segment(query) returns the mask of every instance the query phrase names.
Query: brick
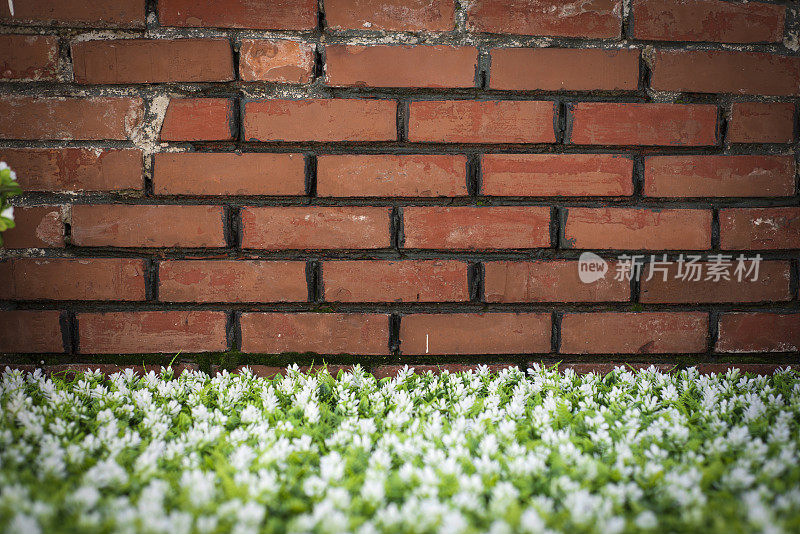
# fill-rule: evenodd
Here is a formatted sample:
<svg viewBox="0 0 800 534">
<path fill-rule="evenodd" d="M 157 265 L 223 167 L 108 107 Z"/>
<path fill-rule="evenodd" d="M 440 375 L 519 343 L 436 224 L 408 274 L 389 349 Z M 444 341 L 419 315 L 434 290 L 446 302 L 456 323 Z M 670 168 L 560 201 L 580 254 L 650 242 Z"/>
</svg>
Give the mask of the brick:
<svg viewBox="0 0 800 534">
<path fill-rule="evenodd" d="M 563 316 L 561 326 L 561 353 L 566 354 L 681 353 L 699 353 L 706 351 L 708 331 L 708 314 L 699 312 L 650 312 L 636 313 L 614 312 L 598 312 L 596 313 L 568 313 Z"/>
<path fill-rule="evenodd" d="M 538 101 L 461 101 L 423 101 L 411 102 L 408 139 L 413 142 L 473 143 L 555 143 L 554 120 L 554 102 Z"/>
<path fill-rule="evenodd" d="M 144 186 L 142 159 L 142 152 L 137 149 L 111 149 L 77 148 L 47 149 L 27 148 L 23 149 L 3 149 L 3 160 L 17 172 L 17 180 L 24 191 L 48 191 L 53 192 L 142 190 Z"/>
<path fill-rule="evenodd" d="M 143 101 L 137 97 L 43 97 L 8 96 L 0 98 L 0 139 L 13 139 L 40 140 L 48 139 L 61 140 L 126 140 L 138 126 L 143 117 Z"/>
<path fill-rule="evenodd" d="M 317 26 L 317 0 L 160 0 L 158 4 L 160 23 L 165 26 L 238 28 L 251 29 L 287 30 L 314 30 Z"/>
<path fill-rule="evenodd" d="M 487 207 L 434 207 L 407 207 L 403 208 L 404 248 L 473 250 L 538 248 L 550 246 L 550 207 L 509 206 Z"/>
<path fill-rule="evenodd" d="M 234 79 L 232 51 L 230 41 L 222 39 L 123 39 L 119 40 L 94 40 L 73 43 L 71 47 L 75 82 L 85 84 L 105 84 L 230 81 Z"/>
<path fill-rule="evenodd" d="M 306 302 L 308 295 L 304 261 L 213 260 L 176 260 L 161 262 L 159 266 L 159 300 L 166 302 Z"/>
<path fill-rule="evenodd" d="M 606 275 L 591 283 L 585 283 L 580 280 L 578 261 L 554 260 L 552 261 L 489 261 L 484 263 L 485 301 L 503 303 L 526 302 L 624 302 L 630 300 L 630 282 L 626 280 L 616 280 L 614 275 L 616 271 L 616 262 L 610 261 Z"/>
<path fill-rule="evenodd" d="M 551 319 L 549 313 L 489 313 L 483 314 L 454 313 L 450 314 L 419 314 L 402 316 L 400 329 L 401 353 L 408 355 L 516 354 L 549 353 L 551 346 Z"/>
<path fill-rule="evenodd" d="M 703 250 L 711 247 L 711 212 L 707 210 L 675 209 L 599 208 L 567 208 L 562 245 L 568 248 L 587 249 L 652 250 Z"/>
<path fill-rule="evenodd" d="M 61 206 L 41 206 L 21 207 L 14 208 L 15 227 L 3 233 L 3 246 L 8 249 L 37 248 L 61 248 L 65 247 L 64 230 L 64 223 L 62 219 Z"/>
<path fill-rule="evenodd" d="M 800 313 L 723 313 L 719 321 L 719 334 L 715 349 L 719 352 L 728 353 L 769 352 L 795 352 L 800 351 Z"/>
<path fill-rule="evenodd" d="M 792 196 L 795 192 L 795 162 L 793 156 L 772 156 L 746 155 L 736 156 L 692 155 L 690 156 L 658 156 L 645 158 L 644 195 L 652 197 L 757 197 Z"/>
<path fill-rule="evenodd" d="M 720 247 L 725 250 L 767 250 L 796 249 L 800 248 L 800 207 L 776 207 L 774 208 L 735 208 L 721 209 L 719 214 L 720 224 Z"/>
<path fill-rule="evenodd" d="M 321 155 L 317 161 L 317 195 L 323 197 L 447 197 L 466 196 L 468 192 L 466 185 L 466 169 L 467 157 L 460 155 Z"/>
<path fill-rule="evenodd" d="M 570 0 L 566 2 L 562 0 L 476 0 L 467 4 L 467 27 L 468 31 L 490 33 L 593 38 L 619 38 L 621 34 L 622 18 L 622 2 L 618 0 Z"/>
<path fill-rule="evenodd" d="M 653 53 L 652 66 L 651 87 L 656 90 L 665 91 L 707 93 L 728 93 L 785 96 L 800 94 L 800 58 L 765 53 L 728 51 L 698 51 L 684 50 L 674 51 L 660 50 Z"/>
<path fill-rule="evenodd" d="M 52 80 L 56 79 L 58 64 L 58 38 L 54 36 L 0 34 L 0 79 L 25 81 Z"/>
<path fill-rule="evenodd" d="M 387 207 L 247 207 L 242 210 L 242 247 L 248 249 L 284 250 L 291 249 L 368 249 L 387 248 L 391 246 L 391 234 L 390 227 L 391 209 Z"/>
<path fill-rule="evenodd" d="M 238 153 L 159 153 L 154 156 L 153 190 L 156 195 L 269 195 L 276 196 L 305 194 L 305 162 L 302 154 Z"/>
<path fill-rule="evenodd" d="M 145 297 L 144 265 L 142 260 L 116 258 L 94 258 L 90 259 L 58 258 L 47 259 L 33 258 L 17 258 L 0 263 L 0 279 L 9 281 L 0 285 L 0 299 L 17 300 L 82 300 L 144 301 Z"/>
<path fill-rule="evenodd" d="M 482 176 L 481 194 L 491 196 L 629 196 L 633 194 L 633 159 L 621 156 L 597 154 L 487 154 L 482 157 L 481 171 Z"/>
<path fill-rule="evenodd" d="M 396 102 L 391 100 L 326 99 L 283 100 L 274 99 L 248 102 L 245 105 L 244 129 L 246 141 L 388 141 L 397 139 L 396 122 Z"/>
<path fill-rule="evenodd" d="M 239 66 L 240 78 L 245 81 L 265 81 L 283 83 L 293 83 L 302 84 L 309 83 L 313 77 L 315 47 L 311 44 L 296 41 L 284 40 L 260 40 L 246 39 L 241 42 Z"/>
<path fill-rule="evenodd" d="M 732 110 L 727 132 L 727 140 L 732 143 L 791 143 L 794 139 L 794 126 L 795 104 L 789 103 L 733 102 Z"/>
<path fill-rule="evenodd" d="M 698 262 L 701 280 L 694 280 L 695 276 L 690 275 L 684 280 L 688 267 L 680 266 L 675 261 L 667 266 L 666 275 L 661 271 L 644 268 L 642 273 L 640 301 L 647 303 L 675 303 L 766 302 L 789 301 L 792 297 L 790 286 L 790 263 L 783 261 L 760 261 L 757 276 L 753 281 L 754 273 L 748 274 L 748 269 L 752 267 L 750 259 L 754 255 L 746 255 L 741 274 L 736 273 L 738 262 L 735 256 L 727 255 L 730 263 L 729 280 L 709 278 L 709 262 Z"/>
<path fill-rule="evenodd" d="M 446 32 L 455 30 L 455 15 L 454 4 L 448 0 L 326 0 L 325 4 L 327 28 L 338 30 L 369 30 Z"/>
<path fill-rule="evenodd" d="M 491 362 L 489 363 L 479 363 L 469 364 L 451 363 L 429 364 L 416 364 L 408 366 L 418 375 L 430 373 L 437 375 L 446 372 L 451 374 L 460 373 L 475 373 L 479 367 L 484 366 L 488 368 L 493 374 L 509 368 L 517 368 L 516 364 L 508 362 L 501 363 Z M 395 378 L 407 365 L 400 365 L 384 364 L 373 367 L 372 373 L 377 379 L 388 378 Z"/>
<path fill-rule="evenodd" d="M 324 300 L 339 302 L 432 302 L 467 301 L 469 297 L 467 282 L 467 266 L 465 262 L 444 260 L 407 260 L 395 261 L 373 260 L 349 260 L 345 261 L 327 261 L 322 264 L 323 276 Z"/>
<path fill-rule="evenodd" d="M 326 77 L 327 85 L 338 86 L 401 87 L 441 88 L 451 87 L 464 88 L 474 87 L 478 52 L 476 47 L 432 46 L 407 46 L 385 45 L 363 46 L 329 45 L 325 47 Z"/>
<path fill-rule="evenodd" d="M 75 205 L 72 209 L 72 243 L 78 246 L 149 247 L 222 247 L 226 245 L 223 228 L 224 213 L 221 206 L 134 205 Z"/>
<path fill-rule="evenodd" d="M 736 3 L 713 0 L 633 0 L 633 30 L 635 38 L 647 40 L 678 41 L 701 41 L 743 43 L 766 42 L 781 42 L 783 38 L 784 19 L 786 10 L 784 6 L 756 2 Z"/>
<path fill-rule="evenodd" d="M 507 90 L 587 91 L 598 90 L 612 91 L 616 90 L 631 91 L 638 89 L 639 73 L 639 51 L 635 49 L 603 50 L 599 49 L 527 48 L 505 48 L 491 50 L 491 72 L 490 87 L 494 89 Z"/>
<path fill-rule="evenodd" d="M 242 351 L 248 353 L 260 353 L 277 354 L 290 352 L 297 353 L 339 354 L 378 355 L 389 355 L 389 316 L 385 314 L 311 313 L 243 313 L 241 317 L 242 341 Z"/>
<path fill-rule="evenodd" d="M 227 316 L 224 312 L 210 311 L 142 311 L 138 312 L 79 313 L 77 317 L 80 341 L 80 354 L 90 354 L 198 353 L 221 351 L 227 350 L 226 331 Z"/>
<path fill-rule="evenodd" d="M 14 2 L 14 16 L 10 12 L 8 3 L 0 4 L 0 21 L 4 23 L 78 27 L 130 27 L 141 28 L 145 26 L 145 0 L 98 0 L 90 2 L 74 0 L 61 0 L 57 2 L 50 0 L 27 0 L 23 2 Z"/>
<path fill-rule="evenodd" d="M 583 102 L 571 105 L 571 123 L 568 127 L 572 135 L 567 137 L 572 144 L 603 145 L 654 145 L 677 146 L 700 146 L 715 145 L 717 141 L 717 107 L 713 105 L 699 105 L 648 103 L 623 103 Z"/>
<path fill-rule="evenodd" d="M 0 353 L 60 353 L 64 352 L 61 329 L 59 311 L 0 311 Z"/>
<path fill-rule="evenodd" d="M 167 141 L 233 140 L 235 128 L 234 103 L 232 99 L 214 98 L 181 98 L 170 100 L 161 130 L 161 139 Z"/>
</svg>

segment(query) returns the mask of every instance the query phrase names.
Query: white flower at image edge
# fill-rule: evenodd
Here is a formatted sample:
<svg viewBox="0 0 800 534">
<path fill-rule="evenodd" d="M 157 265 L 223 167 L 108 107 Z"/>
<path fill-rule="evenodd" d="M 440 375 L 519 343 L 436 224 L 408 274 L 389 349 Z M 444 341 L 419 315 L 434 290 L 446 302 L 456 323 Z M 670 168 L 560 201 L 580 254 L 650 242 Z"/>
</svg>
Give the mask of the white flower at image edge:
<svg viewBox="0 0 800 534">
<path fill-rule="evenodd" d="M 0 211 L 0 217 L 3 217 L 9 219 L 13 221 L 14 219 L 14 210 L 13 206 L 10 206 Z"/>
</svg>

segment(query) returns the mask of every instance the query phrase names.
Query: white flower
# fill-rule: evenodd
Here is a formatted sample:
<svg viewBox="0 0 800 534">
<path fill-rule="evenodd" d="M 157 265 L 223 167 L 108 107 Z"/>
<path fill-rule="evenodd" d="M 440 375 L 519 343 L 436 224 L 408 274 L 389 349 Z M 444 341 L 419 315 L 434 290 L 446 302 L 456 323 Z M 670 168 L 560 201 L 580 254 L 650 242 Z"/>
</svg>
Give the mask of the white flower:
<svg viewBox="0 0 800 534">
<path fill-rule="evenodd" d="M 13 221 L 14 219 L 14 208 L 13 206 L 9 206 L 4 209 L 0 211 L 0 217 L 3 217 L 9 219 Z"/>
</svg>

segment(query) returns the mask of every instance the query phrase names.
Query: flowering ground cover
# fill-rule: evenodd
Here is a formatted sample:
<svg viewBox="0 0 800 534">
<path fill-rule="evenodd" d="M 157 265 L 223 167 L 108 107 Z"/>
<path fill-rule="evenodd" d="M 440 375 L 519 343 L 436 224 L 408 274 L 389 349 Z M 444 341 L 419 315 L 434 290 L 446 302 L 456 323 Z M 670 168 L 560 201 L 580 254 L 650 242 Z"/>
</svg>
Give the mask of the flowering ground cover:
<svg viewBox="0 0 800 534">
<path fill-rule="evenodd" d="M 546 368 L 419 375 L 405 369 L 394 379 L 377 380 L 356 367 L 351 373 L 308 375 L 293 369 L 270 381 L 247 372 L 210 376 L 192 371 L 173 379 L 170 370 L 138 377 L 131 370 L 106 377 L 98 371 L 67 380 L 6 370 L 0 383 L 0 530 L 30 533 L 38 531 L 188 532 L 192 531 L 453 532 L 794 531 L 800 530 L 800 463 L 798 457 L 800 382 L 795 371 L 782 371 L 773 376 L 699 375 L 694 368 L 667 375 L 652 369 L 636 372 L 619 369 L 605 376 L 562 373 Z"/>
</svg>

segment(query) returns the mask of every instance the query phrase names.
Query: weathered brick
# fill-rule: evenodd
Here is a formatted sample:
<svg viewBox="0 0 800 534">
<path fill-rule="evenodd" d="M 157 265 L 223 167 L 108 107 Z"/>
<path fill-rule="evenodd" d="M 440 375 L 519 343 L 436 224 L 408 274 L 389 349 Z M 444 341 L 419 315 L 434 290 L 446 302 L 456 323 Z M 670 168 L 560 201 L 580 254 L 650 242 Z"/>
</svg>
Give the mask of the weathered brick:
<svg viewBox="0 0 800 534">
<path fill-rule="evenodd" d="M 566 354 L 681 353 L 697 353 L 706 351 L 708 331 L 708 314 L 699 312 L 646 312 L 640 313 L 599 312 L 595 313 L 568 313 L 563 316 L 561 326 L 561 353 Z"/>
<path fill-rule="evenodd" d="M 196 153 L 159 153 L 154 156 L 153 190 L 156 195 L 305 195 L 305 162 L 302 154 L 247 153 L 243 154 L 229 153 Z"/>
<path fill-rule="evenodd" d="M 241 317 L 242 352 L 276 354 L 290 352 L 311 352 L 321 354 L 335 354 L 384 355 L 389 354 L 389 316 L 384 314 L 303 313 L 243 313 Z"/>
<path fill-rule="evenodd" d="M 309 83 L 313 76 L 315 48 L 313 44 L 287 40 L 260 40 L 246 39 L 241 42 L 239 66 L 240 78 L 245 81 L 264 81 L 284 83 Z"/>
<path fill-rule="evenodd" d="M 451 249 L 468 250 L 537 248 L 550 246 L 550 207 L 509 206 L 487 207 L 407 207 L 403 208 L 404 248 Z"/>
<path fill-rule="evenodd" d="M 57 353 L 64 352 L 60 322 L 60 311 L 14 311 L 0 311 L 0 353 Z"/>
<path fill-rule="evenodd" d="M 699 155 L 688 156 L 660 156 L 645 158 L 645 170 L 644 195 L 654 197 L 755 197 L 792 196 L 795 192 L 795 162 L 793 156 L 736 155 L 731 156 Z"/>
<path fill-rule="evenodd" d="M 325 301 L 352 302 L 432 302 L 467 301 L 469 297 L 467 282 L 467 266 L 465 262 L 444 260 L 407 260 L 395 261 L 373 260 L 351 260 L 346 261 L 327 261 L 322 264 L 324 295 Z"/>
<path fill-rule="evenodd" d="M 445 32 L 454 30 L 455 18 L 454 3 L 448 0 L 326 0 L 325 5 L 327 27 L 336 30 L 369 30 Z"/>
<path fill-rule="evenodd" d="M 477 48 L 461 46 L 412 46 L 378 45 L 371 46 L 329 45 L 325 47 L 326 79 L 328 84 L 334 86 L 407 87 L 439 88 L 446 87 L 473 87 L 475 83 L 475 73 L 478 55 Z"/>
<path fill-rule="evenodd" d="M 588 249 L 661 250 L 707 250 L 711 244 L 711 214 L 710 210 L 676 209 L 600 208 L 567 208 L 562 243 L 569 248 Z"/>
<path fill-rule="evenodd" d="M 35 140 L 47 139 L 62 140 L 126 140 L 138 126 L 143 116 L 143 101 L 136 97 L 46 97 L 6 96 L 0 98 L 0 138 Z"/>
<path fill-rule="evenodd" d="M 415 314 L 402 316 L 400 329 L 401 353 L 409 355 L 517 354 L 544 353 L 550 352 L 551 342 L 551 322 L 549 313 L 487 313 L 483 314 L 461 313 L 449 313 L 447 314 Z"/>
<path fill-rule="evenodd" d="M 796 249 L 800 248 L 800 207 L 775 207 L 773 208 L 729 208 L 720 210 L 720 245 L 723 250 L 743 250 Z"/>
<path fill-rule="evenodd" d="M 418 101 L 410 103 L 410 111 L 408 140 L 414 142 L 474 143 L 555 143 L 555 136 L 553 120 L 555 108 L 553 102 L 541 101 L 479 101 L 455 100 L 453 101 Z"/>
<path fill-rule="evenodd" d="M 212 82 L 234 80 L 232 51 L 230 41 L 222 39 L 122 39 L 118 40 L 94 40 L 73 43 L 71 47 L 74 69 L 74 78 L 77 83 L 94 84 L 157 83 L 164 82 Z"/>
<path fill-rule="evenodd" d="M 64 226 L 61 212 L 62 206 L 31 206 L 29 207 L 16 207 L 14 211 L 15 227 L 3 233 L 3 247 L 10 249 L 33 248 L 61 248 L 65 247 Z"/>
<path fill-rule="evenodd" d="M 34 35 L 21 35 L 8 34 L 0 36 L 0 79 L 7 80 L 33 81 L 38 80 L 52 80 L 56 78 L 58 65 L 58 38 L 54 36 Z"/>
<path fill-rule="evenodd" d="M 226 331 L 227 318 L 225 312 L 209 311 L 141 311 L 137 312 L 80 313 L 76 316 L 79 326 L 80 348 L 81 354 L 114 354 L 179 353 L 184 354 L 221 351 L 227 350 Z"/>
<path fill-rule="evenodd" d="M 304 261 L 213 260 L 174 260 L 161 262 L 159 266 L 159 300 L 169 302 L 306 302 L 308 295 Z"/>
<path fill-rule="evenodd" d="M 167 141 L 233 140 L 234 136 L 234 103 L 232 99 L 216 98 L 181 98 L 170 100 L 161 130 L 161 139 Z"/>
<path fill-rule="evenodd" d="M 466 176 L 466 157 L 459 155 L 324 155 L 317 158 L 317 196 L 326 197 L 453 197 L 467 195 Z"/>
<path fill-rule="evenodd" d="M 72 242 L 79 246 L 148 247 L 224 247 L 226 243 L 223 230 L 223 209 L 219 206 L 136 205 L 116 205 L 75 205 L 72 209 Z"/>
<path fill-rule="evenodd" d="M 504 48 L 491 50 L 491 72 L 490 87 L 494 89 L 509 90 L 587 91 L 596 90 L 620 90 L 631 91 L 637 89 L 639 77 L 639 51 L 635 49 L 618 49 L 614 50 L 592 49 L 535 48 Z"/>
<path fill-rule="evenodd" d="M 387 207 L 247 207 L 242 210 L 242 247 L 249 249 L 283 250 L 288 249 L 364 249 L 387 248 L 391 245 L 390 223 L 391 209 Z"/>
<path fill-rule="evenodd" d="M 800 313 L 725 313 L 720 317 L 719 326 L 719 334 L 715 349 L 719 352 L 730 353 L 763 352 L 795 352 L 800 351 Z"/>
<path fill-rule="evenodd" d="M 487 154 L 482 157 L 482 194 L 490 196 L 628 196 L 633 194 L 633 159 L 621 156 L 597 154 Z"/>
<path fill-rule="evenodd" d="M 94 0 L 90 2 L 75 0 L 61 0 L 57 2 L 50 0 L 26 0 L 22 2 L 14 2 L 14 16 L 10 14 L 9 4 L 0 4 L 0 21 L 4 23 L 80 27 L 145 27 L 145 0 Z"/>
<path fill-rule="evenodd" d="M 246 140 L 267 141 L 381 141 L 396 140 L 396 102 L 391 100 L 327 99 L 282 100 L 273 99 L 247 102 L 245 106 L 244 129 Z"/>
<path fill-rule="evenodd" d="M 733 102 L 727 133 L 727 140 L 732 143 L 791 143 L 794 138 L 794 124 L 795 104 L 789 103 Z"/>
<path fill-rule="evenodd" d="M 717 141 L 717 107 L 713 105 L 696 105 L 653 103 L 626 103 L 582 102 L 571 105 L 571 136 L 568 140 L 574 144 L 603 145 L 647 145 L 694 146 L 715 145 Z"/>
<path fill-rule="evenodd" d="M 160 0 L 158 4 L 159 12 L 159 22 L 165 26 L 194 27 L 210 27 L 285 30 L 311 30 L 317 27 L 317 0 Z"/>
</svg>

